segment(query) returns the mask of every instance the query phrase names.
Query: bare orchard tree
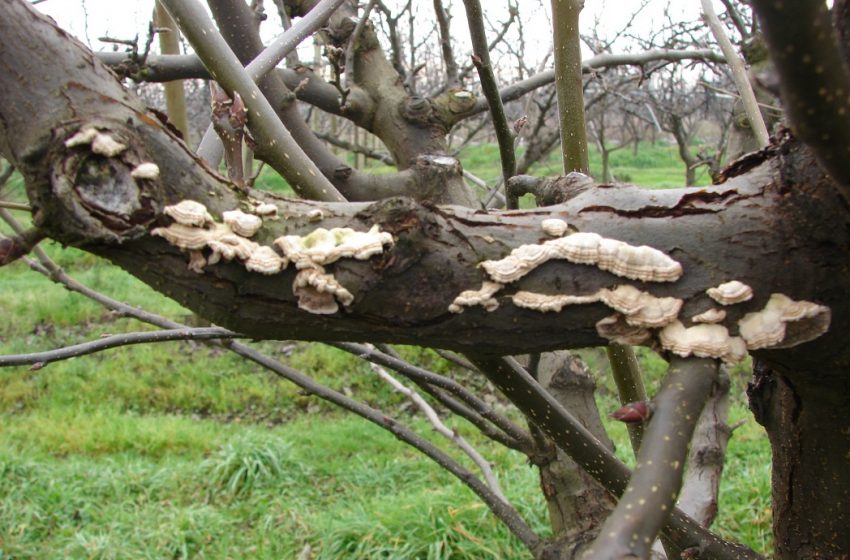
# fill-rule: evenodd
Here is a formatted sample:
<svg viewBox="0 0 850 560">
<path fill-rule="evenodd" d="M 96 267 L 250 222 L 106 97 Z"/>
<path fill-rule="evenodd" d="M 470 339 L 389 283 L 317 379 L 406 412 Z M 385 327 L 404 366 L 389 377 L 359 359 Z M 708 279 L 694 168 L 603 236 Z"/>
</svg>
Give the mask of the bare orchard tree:
<svg viewBox="0 0 850 560">
<path fill-rule="evenodd" d="M 150 80 L 215 77 L 211 130 L 195 153 L 133 95 L 102 62 L 127 65 L 124 56 L 96 56 L 21 0 L 0 3 L 0 152 L 25 178 L 33 226 L 0 241 L 0 263 L 33 253 L 42 260 L 32 265 L 73 289 L 164 330 L 33 356 L 8 356 L 6 363 L 39 363 L 120 344 L 156 339 L 215 338 L 223 347 L 388 430 L 426 454 L 469 486 L 537 558 L 647 558 L 659 535 L 668 557 L 758 558 L 757 553 L 719 538 L 703 527 L 711 518 L 676 506 L 691 435 L 721 376 L 719 366 L 753 355 L 758 365 L 750 393 L 752 408 L 773 443 L 775 558 L 842 558 L 850 554 L 850 452 L 847 367 L 850 356 L 848 229 L 850 122 L 850 71 L 845 58 L 847 1 L 836 0 L 831 12 L 822 0 L 753 1 L 773 58 L 792 127 L 765 149 L 736 162 L 710 188 L 655 191 L 629 186 L 599 186 L 582 174 L 551 178 L 516 176 L 513 131 L 503 105 L 557 79 L 565 145 L 583 133 L 581 83 L 581 68 L 687 59 L 720 59 L 713 51 L 664 50 L 577 60 L 579 1 L 557 2 L 555 71 L 542 71 L 503 88 L 497 84 L 481 4 L 465 0 L 473 55 L 471 61 L 482 91 L 450 86 L 428 93 L 395 51 L 388 56 L 367 13 L 391 21 L 380 0 L 361 8 L 346 0 L 284 0 L 292 26 L 264 51 L 253 10 L 242 0 L 209 0 L 215 23 L 195 0 L 161 0 L 197 54 L 144 59 L 143 75 Z M 536 534 L 507 500 L 478 457 L 480 476 L 385 413 L 324 386 L 232 338 L 315 340 L 334 343 L 403 375 L 439 403 L 539 466 L 555 534 L 549 539 Z M 611 454 L 591 406 L 584 406 L 586 376 L 570 357 L 552 351 L 611 344 L 629 371 L 627 344 L 651 345 L 670 361 L 670 371 L 650 407 L 641 401 L 626 408 L 648 423 L 634 434 L 638 466 L 631 472 Z M 196 331 L 90 292 L 42 257 L 36 244 L 46 236 L 104 257 L 221 327 Z M 519 189 L 534 192 L 542 207 L 531 210 L 486 211 L 464 181 L 462 164 L 448 152 L 447 135 L 465 119 L 490 111 L 511 206 Z M 312 133 L 296 100 L 350 121 L 381 139 L 398 172 L 375 177 L 344 163 Z M 452 358 L 488 378 L 525 415 L 528 425 L 514 423 L 455 380 L 401 361 L 385 343 L 428 345 L 464 354 Z M 302 67 L 272 70 L 298 42 L 319 29 L 338 72 L 328 81 Z M 285 178 L 301 199 L 287 199 L 248 187 L 241 158 L 248 131 L 258 157 Z M 425 13 L 432 5 L 417 1 L 402 18 Z M 214 171 L 223 153 L 229 178 Z M 451 68 L 450 49 L 440 50 L 444 69 Z"/>
</svg>

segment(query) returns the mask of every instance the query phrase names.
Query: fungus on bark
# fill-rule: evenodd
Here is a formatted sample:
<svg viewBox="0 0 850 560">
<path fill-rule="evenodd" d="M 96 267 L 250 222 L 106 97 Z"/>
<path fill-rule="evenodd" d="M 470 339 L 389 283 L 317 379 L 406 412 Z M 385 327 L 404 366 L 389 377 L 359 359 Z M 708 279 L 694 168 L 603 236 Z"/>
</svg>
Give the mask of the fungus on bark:
<svg viewBox="0 0 850 560">
<path fill-rule="evenodd" d="M 738 322 L 740 335 L 746 342 L 748 348 L 752 350 L 767 348 L 788 348 L 817 338 L 828 330 L 831 319 L 830 308 L 807 301 L 795 301 L 780 293 L 773 293 L 765 307 L 760 311 L 749 313 Z"/>
<path fill-rule="evenodd" d="M 706 292 L 711 298 L 722 305 L 727 306 L 747 301 L 752 298 L 753 294 L 751 287 L 737 280 L 733 280 L 721 284 L 715 287 L 709 288 Z"/>
</svg>

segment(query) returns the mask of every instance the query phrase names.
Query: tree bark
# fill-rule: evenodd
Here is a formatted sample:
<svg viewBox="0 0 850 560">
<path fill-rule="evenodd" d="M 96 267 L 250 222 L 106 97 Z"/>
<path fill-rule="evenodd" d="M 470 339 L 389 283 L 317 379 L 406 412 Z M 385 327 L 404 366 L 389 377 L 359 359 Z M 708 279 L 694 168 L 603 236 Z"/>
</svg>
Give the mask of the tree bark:
<svg viewBox="0 0 850 560">
<path fill-rule="evenodd" d="M 850 555 L 850 482 L 847 472 L 850 447 L 850 386 L 846 378 L 833 378 L 824 383 L 812 384 L 807 377 L 817 373 L 812 371 L 780 372 L 772 369 L 763 362 L 755 366 L 755 378 L 749 389 L 750 405 L 757 419 L 767 430 L 773 453 L 772 492 L 775 546 L 775 559 L 783 560 L 847 559 Z"/>
</svg>

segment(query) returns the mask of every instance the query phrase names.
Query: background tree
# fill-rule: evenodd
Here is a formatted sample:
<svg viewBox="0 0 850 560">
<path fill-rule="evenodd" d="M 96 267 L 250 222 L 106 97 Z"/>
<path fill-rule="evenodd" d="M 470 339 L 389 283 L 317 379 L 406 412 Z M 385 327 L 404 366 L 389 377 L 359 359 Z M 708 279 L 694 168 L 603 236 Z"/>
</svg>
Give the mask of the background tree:
<svg viewBox="0 0 850 560">
<path fill-rule="evenodd" d="M 498 90 L 479 3 L 467 1 L 476 72 L 485 96 L 450 86 L 430 95 L 416 83 L 416 65 L 402 71 L 399 55 L 387 56 L 365 13 L 347 1 L 285 2 L 290 18 L 303 17 L 262 54 L 255 11 L 239 0 L 210 0 L 218 31 L 201 6 L 190 0 L 162 0 L 198 56 L 141 60 L 149 79 L 214 77 L 225 92 L 213 98 L 213 116 L 220 140 L 208 132 L 196 155 L 117 81 L 102 63 L 20 0 L 0 7 L 0 51 L 5 72 L 0 80 L 0 151 L 24 176 L 34 223 L 0 245 L 3 263 L 22 257 L 46 236 L 106 258 L 222 327 L 196 331 L 93 294 L 108 306 L 167 329 L 36 356 L 9 357 L 6 363 L 40 363 L 117 344 L 155 339 L 208 338 L 392 432 L 462 479 L 537 557 L 646 557 L 659 532 L 669 556 L 698 554 L 713 558 L 758 557 L 754 552 L 718 539 L 675 505 L 691 434 L 719 378 L 719 361 L 736 362 L 752 350 L 760 364 L 752 395 L 756 417 L 765 424 L 774 446 L 776 557 L 839 557 L 847 552 L 846 390 L 846 213 L 846 98 L 850 79 L 826 5 L 812 1 L 789 6 L 756 2 L 771 51 L 786 53 L 775 62 L 798 142 L 787 135 L 726 171 L 715 188 L 662 191 L 600 187 L 583 177 L 544 179 L 516 177 L 510 126 L 503 105 L 556 77 L 544 72 Z M 480 477 L 388 415 L 325 386 L 231 338 L 239 337 L 425 344 L 465 353 L 455 360 L 482 373 L 522 412 L 529 425 L 520 426 L 453 380 L 399 360 L 390 348 L 344 343 L 342 347 L 396 370 L 489 436 L 527 455 L 539 467 L 556 534 L 543 540 L 507 501 L 484 467 Z M 630 473 L 592 433 L 592 417 L 556 390 L 569 361 L 533 353 L 601 344 L 644 343 L 659 347 L 672 362 L 641 440 L 636 469 Z M 546 209 L 487 214 L 464 182 L 461 163 L 449 152 L 448 131 L 489 107 L 495 123 L 508 201 L 529 190 Z M 372 176 L 342 161 L 313 134 L 299 109 L 296 98 L 348 120 L 380 138 L 398 171 Z M 258 157 L 282 175 L 303 201 L 252 190 L 243 178 L 242 155 L 245 121 Z M 302 38 L 321 27 L 334 77 L 328 82 L 305 69 L 271 70 Z M 712 52 L 663 50 L 619 57 L 598 55 L 582 65 L 595 68 L 665 60 L 718 58 Z M 556 52 L 571 46 L 572 121 L 562 121 L 562 138 L 584 134 L 575 114 L 583 112 L 574 28 L 570 46 L 556 38 Z M 35 266 L 82 292 L 48 261 Z M 221 224 L 235 208 L 251 212 L 245 223 Z M 581 467 L 583 480 L 557 478 L 572 462 Z M 221 151 L 223 141 L 229 181 L 213 171 Z M 323 238 L 317 227 L 356 229 Z M 574 491 L 594 493 L 583 502 L 566 497 Z M 571 515 L 561 508 L 578 504 L 590 508 Z M 532 353 L 525 366 L 508 355 Z M 566 167 L 587 170 L 586 158 Z M 573 27 L 580 5 L 571 3 Z"/>
</svg>

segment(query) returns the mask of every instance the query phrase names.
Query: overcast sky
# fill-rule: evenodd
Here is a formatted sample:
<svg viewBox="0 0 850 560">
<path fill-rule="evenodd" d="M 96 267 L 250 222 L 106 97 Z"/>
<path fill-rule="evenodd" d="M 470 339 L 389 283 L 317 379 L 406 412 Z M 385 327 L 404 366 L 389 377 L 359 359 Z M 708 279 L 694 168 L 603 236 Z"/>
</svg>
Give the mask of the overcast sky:
<svg viewBox="0 0 850 560">
<path fill-rule="evenodd" d="M 45 0 L 37 5 L 38 9 L 54 18 L 60 26 L 69 31 L 96 50 L 106 49 L 111 47 L 98 41 L 98 37 L 107 36 L 124 39 L 131 39 L 137 34 L 144 40 L 154 0 Z M 586 0 L 581 22 L 583 30 L 591 30 L 595 20 L 599 19 L 601 32 L 606 35 L 612 35 L 626 25 L 639 2 L 632 0 Z M 633 31 L 639 35 L 663 25 L 665 6 L 673 18 L 692 20 L 699 15 L 699 0 L 651 0 L 648 5 L 633 21 Z M 550 0 L 520 0 L 519 4 L 524 15 L 526 36 L 533 44 L 528 48 L 542 51 L 550 49 L 550 34 L 548 14 Z M 466 24 L 462 0 L 448 0 L 452 16 L 453 34 L 462 45 L 467 42 L 462 32 Z M 497 22 L 504 12 L 507 0 L 487 0 L 484 4 L 486 14 Z M 265 39 L 269 40 L 274 36 L 279 19 L 272 2 L 266 2 L 270 25 L 263 25 L 267 30 Z M 431 18 L 432 2 L 417 2 L 423 18 Z M 718 2 L 717 11 L 723 11 Z"/>
</svg>

